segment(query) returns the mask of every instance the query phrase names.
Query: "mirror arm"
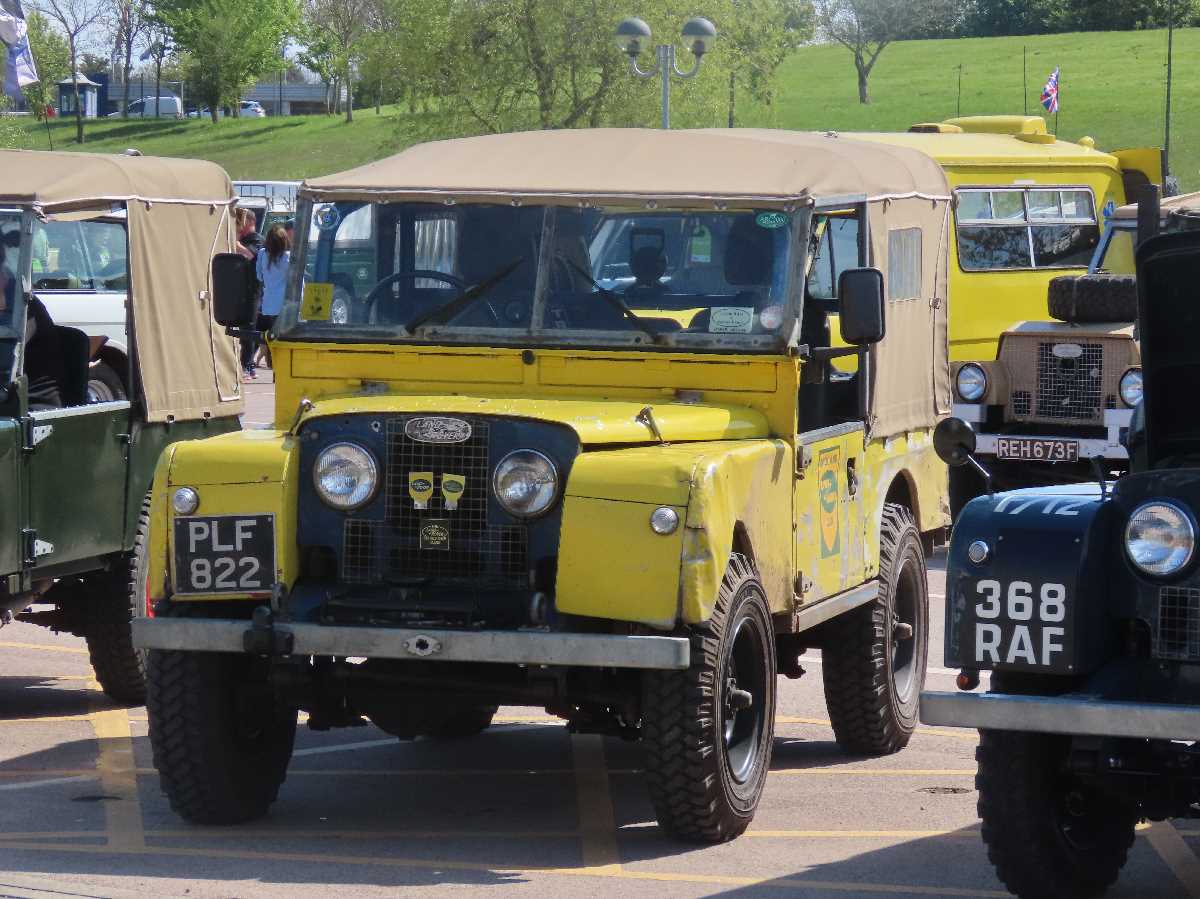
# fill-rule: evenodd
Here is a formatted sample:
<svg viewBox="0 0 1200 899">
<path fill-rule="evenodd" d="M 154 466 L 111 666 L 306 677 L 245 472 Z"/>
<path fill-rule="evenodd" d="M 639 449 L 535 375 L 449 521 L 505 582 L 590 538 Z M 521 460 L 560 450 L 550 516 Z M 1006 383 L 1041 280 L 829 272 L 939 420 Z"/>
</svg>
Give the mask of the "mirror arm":
<svg viewBox="0 0 1200 899">
<path fill-rule="evenodd" d="M 225 333 L 230 336 L 240 339 L 251 339 L 258 340 L 262 338 L 264 332 L 251 328 L 232 326 L 225 326 Z"/>
<path fill-rule="evenodd" d="M 825 361 L 857 354 L 864 352 L 867 347 L 859 346 L 849 346 L 847 347 L 826 347 L 810 348 L 807 354 L 807 358 L 819 361 Z"/>
<path fill-rule="evenodd" d="M 994 495 L 995 490 L 991 473 L 975 458 L 974 454 L 968 454 L 967 458 L 967 462 L 980 474 L 984 481 L 986 491 L 989 496 Z"/>
</svg>

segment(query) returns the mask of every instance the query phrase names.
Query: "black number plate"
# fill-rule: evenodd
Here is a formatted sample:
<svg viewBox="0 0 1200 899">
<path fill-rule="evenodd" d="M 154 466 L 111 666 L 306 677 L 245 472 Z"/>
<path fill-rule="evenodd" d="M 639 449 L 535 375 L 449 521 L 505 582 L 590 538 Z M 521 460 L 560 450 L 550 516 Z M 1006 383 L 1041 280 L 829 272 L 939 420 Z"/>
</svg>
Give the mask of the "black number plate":
<svg viewBox="0 0 1200 899">
<path fill-rule="evenodd" d="M 996 454 L 999 459 L 1028 461 L 1071 462 L 1078 460 L 1078 442 L 1071 440 L 1015 437 L 998 437 L 996 441 Z"/>
<path fill-rule="evenodd" d="M 269 593 L 275 580 L 274 515 L 243 516 L 223 515 L 175 517 L 174 524 L 175 591 L 179 594 L 250 593 Z"/>
</svg>

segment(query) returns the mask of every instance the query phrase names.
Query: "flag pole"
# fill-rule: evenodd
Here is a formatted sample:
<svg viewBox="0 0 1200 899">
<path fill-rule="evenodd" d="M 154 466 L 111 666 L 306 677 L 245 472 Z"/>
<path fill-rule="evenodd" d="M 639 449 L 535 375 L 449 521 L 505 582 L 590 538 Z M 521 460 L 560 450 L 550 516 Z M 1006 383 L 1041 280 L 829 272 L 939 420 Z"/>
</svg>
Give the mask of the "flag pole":
<svg viewBox="0 0 1200 899">
<path fill-rule="evenodd" d="M 1061 68 L 1058 69 L 1057 94 L 1057 98 L 1055 114 L 1055 135 L 1057 139 L 1061 133 L 1059 124 L 1059 120 L 1061 107 L 1062 81 L 1062 77 Z"/>
<path fill-rule="evenodd" d="M 1166 97 L 1164 133 L 1163 166 L 1164 181 L 1169 171 L 1170 134 L 1171 124 L 1173 47 L 1173 22 L 1174 0 L 1168 0 L 1168 35 Z"/>
<path fill-rule="evenodd" d="M 1027 69 L 1027 46 L 1023 44 L 1023 115 L 1028 115 L 1028 108 L 1027 104 L 1028 98 Z"/>
<path fill-rule="evenodd" d="M 956 116 L 961 117 L 961 104 L 962 82 L 963 64 L 960 62 L 958 66 L 958 88 L 956 108 Z"/>
</svg>

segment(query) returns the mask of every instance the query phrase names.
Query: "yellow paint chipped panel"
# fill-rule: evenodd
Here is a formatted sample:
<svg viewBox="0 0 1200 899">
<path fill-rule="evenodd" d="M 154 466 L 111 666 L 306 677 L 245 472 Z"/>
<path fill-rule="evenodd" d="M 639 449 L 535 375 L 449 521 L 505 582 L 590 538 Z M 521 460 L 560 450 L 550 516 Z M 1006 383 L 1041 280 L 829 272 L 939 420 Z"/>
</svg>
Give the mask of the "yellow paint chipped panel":
<svg viewBox="0 0 1200 899">
<path fill-rule="evenodd" d="M 200 441 L 191 441 L 173 445 L 172 449 L 176 450 L 170 469 L 169 483 L 172 487 L 184 485 L 193 486 L 278 482 L 282 480 L 296 448 L 293 439 L 278 430 L 252 430 L 237 431 Z"/>
</svg>

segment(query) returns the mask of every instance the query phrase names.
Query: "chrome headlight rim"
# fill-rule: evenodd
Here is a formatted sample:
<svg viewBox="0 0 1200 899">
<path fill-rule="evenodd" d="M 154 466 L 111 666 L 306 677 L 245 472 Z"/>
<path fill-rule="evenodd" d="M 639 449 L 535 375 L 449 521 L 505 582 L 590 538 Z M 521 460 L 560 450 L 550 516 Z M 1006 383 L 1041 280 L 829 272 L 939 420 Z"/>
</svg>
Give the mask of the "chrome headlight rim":
<svg viewBox="0 0 1200 899">
<path fill-rule="evenodd" d="M 1140 503 L 1129 516 L 1124 530 L 1123 541 L 1126 555 L 1133 567 L 1144 576 L 1159 579 L 1168 579 L 1176 577 L 1187 569 L 1195 557 L 1196 541 L 1196 523 L 1190 511 L 1174 502 L 1164 499 L 1151 499 Z M 1132 548 L 1134 538 L 1132 533 L 1139 516 L 1154 508 L 1168 510 L 1170 514 L 1177 515 L 1182 531 L 1186 538 L 1187 546 L 1182 558 L 1175 561 L 1172 567 L 1166 568 L 1160 563 L 1157 567 L 1139 562 Z"/>
<path fill-rule="evenodd" d="M 1134 408 L 1142 399 L 1144 386 L 1142 368 L 1135 366 L 1128 369 L 1123 373 L 1118 383 L 1118 393 L 1123 404 L 1129 408 Z M 1136 398 L 1131 401 L 1126 395 L 1127 379 L 1131 382 L 1136 378 Z"/>
<path fill-rule="evenodd" d="M 980 365 L 976 363 L 966 363 L 959 368 L 955 376 L 955 389 L 961 399 L 972 403 L 980 401 L 986 393 L 988 388 L 988 378 L 986 370 Z M 963 387 L 963 374 L 969 372 L 977 375 L 977 390 L 968 390 Z"/>
<path fill-rule="evenodd" d="M 371 502 L 375 497 L 380 486 L 379 466 L 372 452 L 360 444 L 350 441 L 338 441 L 323 447 L 317 455 L 312 468 L 312 477 L 315 491 L 322 502 L 332 510 L 340 512 L 350 512 L 358 510 Z M 321 478 L 322 461 L 329 453 L 340 449 L 346 449 L 362 454 L 370 474 L 370 487 L 362 498 L 352 503 L 339 502 L 322 487 Z"/>
<path fill-rule="evenodd" d="M 556 504 L 560 496 L 561 482 L 557 466 L 551 458 L 538 450 L 524 448 L 511 451 L 503 456 L 497 464 L 492 474 L 492 488 L 494 497 L 504 512 L 522 520 L 534 520 L 548 513 Z M 531 511 L 514 509 L 505 502 L 500 486 L 500 478 L 506 466 L 515 456 L 530 455 L 537 457 L 548 466 L 553 488 L 550 496 L 543 506 Z"/>
</svg>

